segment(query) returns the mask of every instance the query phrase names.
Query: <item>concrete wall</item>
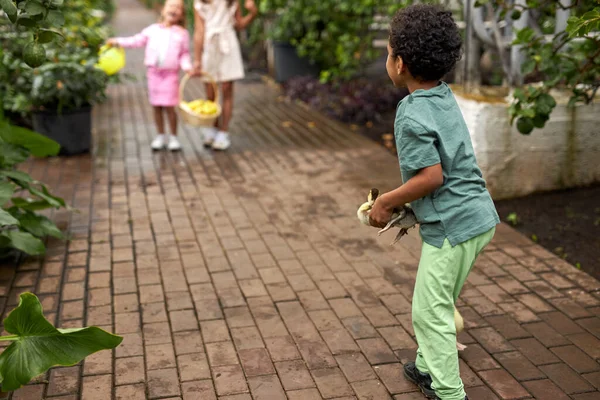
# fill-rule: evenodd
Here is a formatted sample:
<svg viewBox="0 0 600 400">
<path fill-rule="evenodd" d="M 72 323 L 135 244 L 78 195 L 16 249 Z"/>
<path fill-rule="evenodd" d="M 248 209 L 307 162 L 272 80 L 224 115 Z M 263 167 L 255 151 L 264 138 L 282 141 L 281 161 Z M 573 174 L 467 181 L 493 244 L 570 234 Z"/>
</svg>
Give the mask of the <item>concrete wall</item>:
<svg viewBox="0 0 600 400">
<path fill-rule="evenodd" d="M 570 111 L 560 100 L 551 117 L 543 129 L 536 129 L 529 135 L 521 135 L 514 126 L 509 125 L 506 100 L 470 98 L 456 94 L 457 99 L 469 128 L 477 157 L 490 191 L 495 199 L 519 197 L 535 192 L 561 189 L 600 183 L 600 103 L 577 107 Z"/>
</svg>

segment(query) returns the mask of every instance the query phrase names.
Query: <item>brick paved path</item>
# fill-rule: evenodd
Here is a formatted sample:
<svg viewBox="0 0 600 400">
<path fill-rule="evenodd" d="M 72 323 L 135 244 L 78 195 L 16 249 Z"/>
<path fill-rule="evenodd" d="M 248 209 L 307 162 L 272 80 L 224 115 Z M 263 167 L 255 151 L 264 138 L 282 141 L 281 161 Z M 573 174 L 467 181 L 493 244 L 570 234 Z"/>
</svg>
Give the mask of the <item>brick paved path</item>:
<svg viewBox="0 0 600 400">
<path fill-rule="evenodd" d="M 391 236 L 378 240 L 374 230 L 359 226 L 353 214 L 372 185 L 387 190 L 400 182 L 396 159 L 373 143 L 301 107 L 279 102 L 275 92 L 259 82 L 238 84 L 234 147 L 223 155 L 204 151 L 196 130 L 183 128 L 184 152 L 178 155 L 150 153 L 149 143 L 154 133 L 143 80 L 111 88 L 109 103 L 95 110 L 95 155 L 31 162 L 29 170 L 68 198 L 82 212 L 55 216 L 72 235 L 70 243 L 52 242 L 45 260 L 29 260 L 18 268 L 6 266 L 1 269 L 1 301 L 7 313 L 16 303 L 20 292 L 33 289 L 42 299 L 49 318 L 63 328 L 94 324 L 125 336 L 117 351 L 97 353 L 78 366 L 58 369 L 12 395 L 12 400 L 58 399 L 62 400 L 221 399 L 390 399 L 404 400 L 424 398 L 401 376 L 402 363 L 413 358 L 415 346 L 410 317 L 410 299 L 420 249 L 416 231 L 392 249 L 388 246 Z M 506 226 L 501 226 L 493 243 L 478 262 L 458 303 L 468 329 L 459 339 L 469 347 L 461 355 L 461 371 L 471 400 L 538 398 L 600 400 L 600 283 L 533 244 Z M 155 19 L 132 0 L 121 0 L 115 23 L 120 34 L 133 34 Z M 142 75 L 141 51 L 129 53 L 129 71 Z"/>
</svg>

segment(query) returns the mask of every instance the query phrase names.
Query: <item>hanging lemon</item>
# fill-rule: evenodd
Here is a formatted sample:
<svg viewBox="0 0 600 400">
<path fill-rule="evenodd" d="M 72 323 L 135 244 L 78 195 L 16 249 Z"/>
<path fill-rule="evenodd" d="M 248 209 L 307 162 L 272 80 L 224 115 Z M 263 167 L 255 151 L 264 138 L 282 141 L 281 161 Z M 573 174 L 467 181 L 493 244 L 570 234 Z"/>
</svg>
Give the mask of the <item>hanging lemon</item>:
<svg viewBox="0 0 600 400">
<path fill-rule="evenodd" d="M 43 64 L 46 60 L 46 52 L 44 47 L 40 44 L 36 42 L 29 42 L 25 47 L 23 51 L 23 59 L 27 65 L 33 68 L 36 68 Z"/>
</svg>

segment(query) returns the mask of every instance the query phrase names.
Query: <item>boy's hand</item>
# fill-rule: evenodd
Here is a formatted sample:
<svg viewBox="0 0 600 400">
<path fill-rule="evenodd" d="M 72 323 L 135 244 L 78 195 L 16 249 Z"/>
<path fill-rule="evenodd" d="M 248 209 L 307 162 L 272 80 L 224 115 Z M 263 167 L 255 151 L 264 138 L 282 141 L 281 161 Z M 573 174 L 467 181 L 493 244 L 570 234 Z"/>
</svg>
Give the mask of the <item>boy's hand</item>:
<svg viewBox="0 0 600 400">
<path fill-rule="evenodd" d="M 380 228 L 384 228 L 391 219 L 393 213 L 393 209 L 386 206 L 384 196 L 386 195 L 382 195 L 377 198 L 369 214 L 369 220 L 371 225 Z"/>
</svg>

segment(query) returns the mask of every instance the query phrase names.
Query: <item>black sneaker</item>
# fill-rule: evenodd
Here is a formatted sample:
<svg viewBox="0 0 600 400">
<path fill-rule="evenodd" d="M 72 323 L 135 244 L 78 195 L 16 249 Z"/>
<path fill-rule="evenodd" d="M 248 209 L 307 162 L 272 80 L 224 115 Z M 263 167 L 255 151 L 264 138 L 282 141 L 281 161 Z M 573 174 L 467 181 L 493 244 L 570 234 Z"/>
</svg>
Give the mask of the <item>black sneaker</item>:
<svg viewBox="0 0 600 400">
<path fill-rule="evenodd" d="M 422 393 L 428 398 L 434 400 L 440 400 L 437 396 L 431 386 L 432 382 L 431 376 L 425 373 L 421 373 L 416 366 L 414 362 L 409 362 L 404 365 L 404 375 L 407 379 L 413 383 L 418 386 Z"/>
</svg>

